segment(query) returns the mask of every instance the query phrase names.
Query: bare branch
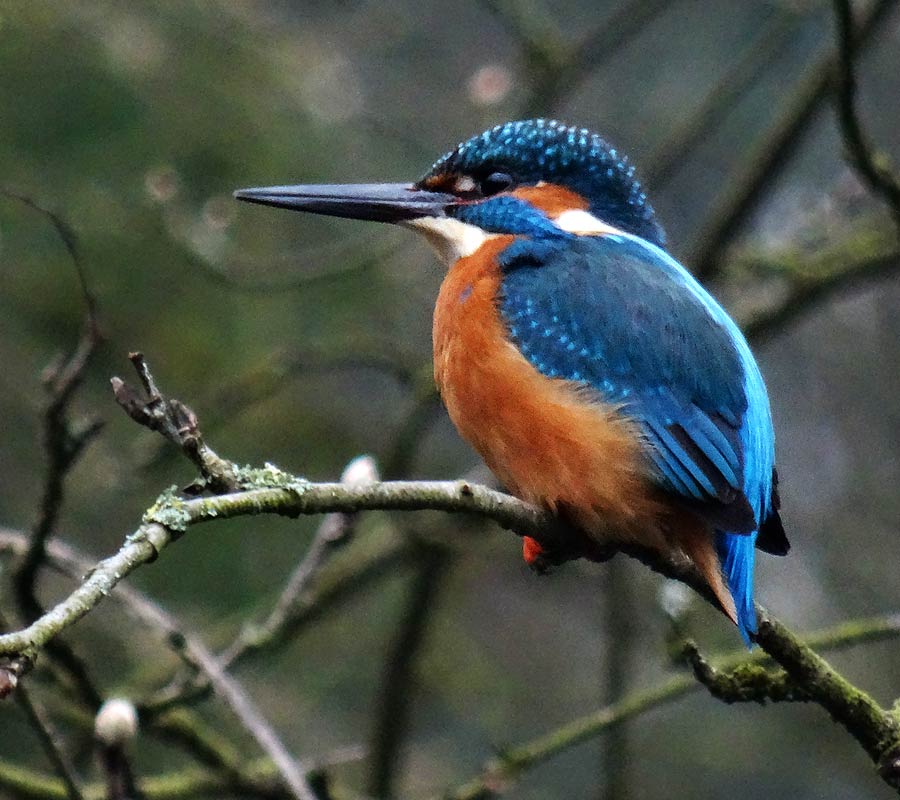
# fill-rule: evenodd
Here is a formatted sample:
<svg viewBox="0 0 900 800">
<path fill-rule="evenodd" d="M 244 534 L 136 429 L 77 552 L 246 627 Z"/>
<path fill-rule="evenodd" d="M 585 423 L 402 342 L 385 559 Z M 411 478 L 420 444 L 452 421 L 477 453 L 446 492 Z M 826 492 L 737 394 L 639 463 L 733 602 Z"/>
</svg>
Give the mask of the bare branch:
<svg viewBox="0 0 900 800">
<path fill-rule="evenodd" d="M 768 701 L 774 702 L 797 701 L 808 702 L 811 698 L 805 691 L 791 680 L 783 669 L 771 669 L 763 664 L 743 663 L 729 670 L 717 669 L 704 658 L 694 642 L 688 641 L 683 646 L 682 655 L 691 667 L 697 681 L 707 688 L 712 696 L 728 704 L 740 702 L 756 702 L 762 704 Z"/>
<path fill-rule="evenodd" d="M 676 126 L 653 151 L 640 171 L 644 182 L 647 186 L 657 189 L 668 181 L 679 167 L 683 166 L 694 147 L 725 117 L 744 93 L 748 91 L 788 41 L 797 24 L 797 15 L 786 11 L 779 3 L 773 12 L 773 18 L 765 24 L 740 56 L 684 122 Z"/>
<path fill-rule="evenodd" d="M 85 448 L 101 429 L 103 422 L 93 417 L 74 425 L 69 418 L 69 405 L 83 378 L 93 354 L 102 340 L 98 317 L 96 298 L 90 288 L 75 232 L 62 217 L 25 195 L 0 187 L 0 195 L 12 199 L 41 214 L 51 223 L 72 262 L 80 288 L 85 308 L 83 330 L 72 352 L 66 357 L 60 357 L 44 370 L 43 381 L 47 395 L 43 418 L 43 437 L 48 460 L 37 520 L 32 528 L 29 549 L 13 577 L 14 590 L 21 614 L 29 622 L 43 614 L 43 608 L 37 597 L 37 579 L 45 557 L 46 543 L 56 526 L 63 502 L 66 477 Z M 56 640 L 49 646 L 48 652 L 68 673 L 85 702 L 94 708 L 99 704 L 99 694 L 94 687 L 85 664 L 63 640 Z"/>
<path fill-rule="evenodd" d="M 485 800 L 501 796 L 527 771 L 582 743 L 616 728 L 625 722 L 663 705 L 675 702 L 704 688 L 694 675 L 679 674 L 653 687 L 634 691 L 619 700 L 521 745 L 503 750 L 499 756 L 487 762 L 479 775 L 464 783 L 449 789 L 438 797 L 442 800 Z M 847 623 L 804 637 L 805 646 L 822 650 L 838 650 L 864 642 L 900 636 L 900 614 Z M 733 675 L 745 671 L 767 668 L 770 663 L 767 654 L 757 651 L 748 655 L 744 650 L 719 658 L 710 667 L 718 674 Z"/>
<path fill-rule="evenodd" d="M 118 583 L 141 565 L 153 561 L 164 548 L 194 525 L 215 519 L 270 513 L 291 517 L 332 512 L 349 513 L 374 510 L 436 510 L 479 514 L 517 532 L 537 538 L 551 550 L 564 550 L 573 532 L 551 514 L 503 493 L 461 481 L 427 482 L 404 481 L 377 483 L 365 486 L 348 486 L 338 483 L 313 484 L 269 466 L 261 470 L 240 470 L 247 484 L 258 487 L 212 497 L 181 499 L 171 492 L 164 493 L 145 515 L 145 522 L 128 537 L 116 554 L 98 563 L 82 584 L 68 597 L 24 630 L 0 636 L 0 654 L 27 658 L 105 599 Z"/>
<path fill-rule="evenodd" d="M 781 666 L 799 689 L 824 708 L 863 748 L 876 766 L 883 781 L 895 789 L 900 789 L 900 721 L 896 716 L 880 707 L 869 695 L 856 687 L 809 647 L 793 636 L 781 623 L 764 614 L 760 621 L 756 642 Z"/>
<path fill-rule="evenodd" d="M 345 545 L 354 533 L 357 515 L 353 513 L 338 512 L 327 514 L 323 519 L 304 557 L 293 571 L 269 615 L 261 624 L 246 627 L 230 646 L 224 649 L 218 658 L 223 669 L 228 669 L 261 640 L 277 638 L 295 614 L 301 599 L 315 577 L 335 550 Z M 370 456 L 361 456 L 350 462 L 341 476 L 341 484 L 348 486 L 365 486 L 379 481 L 377 466 Z"/>
<path fill-rule="evenodd" d="M 837 27 L 838 53 L 836 76 L 838 117 L 848 158 L 873 193 L 881 197 L 888 205 L 900 231 L 900 178 L 883 163 L 884 157 L 874 152 L 862 129 L 856 107 L 856 81 L 854 61 L 858 38 L 855 34 L 850 0 L 833 0 Z"/>
<path fill-rule="evenodd" d="M 33 700 L 28 690 L 23 686 L 19 686 L 16 693 L 17 701 L 24 711 L 33 729 L 37 732 L 44 750 L 60 777 L 70 800 L 84 800 L 84 796 L 75 770 L 59 739 L 54 726 L 40 704 Z"/>
<path fill-rule="evenodd" d="M 521 48 L 531 82 L 530 91 L 523 104 L 525 114 L 545 115 L 560 107 L 579 85 L 621 47 L 636 36 L 671 4 L 673 0 L 634 0 L 617 11 L 579 44 L 569 44 L 563 37 L 551 16 L 538 4 L 521 0 L 482 0 L 482 4 L 502 22 Z"/>
<path fill-rule="evenodd" d="M 185 641 L 179 652 L 186 661 L 203 672 L 207 676 L 214 691 L 231 709 L 243 726 L 272 761 L 294 797 L 298 800 L 319 800 L 308 781 L 306 772 L 290 753 L 272 728 L 240 685 L 220 667 L 214 655 L 196 642 Z"/>
<path fill-rule="evenodd" d="M 367 794 L 375 798 L 391 798 L 394 794 L 393 787 L 404 740 L 408 731 L 409 719 L 416 687 L 415 670 L 418 654 L 424 642 L 430 620 L 449 564 L 448 553 L 438 546 L 421 543 L 419 549 L 417 571 L 409 591 L 405 612 L 398 632 L 391 647 L 378 696 L 370 750 L 370 771 Z"/>
<path fill-rule="evenodd" d="M 725 250 L 756 209 L 760 200 L 791 158 L 819 108 L 834 85 L 833 78 L 837 57 L 826 51 L 810 65 L 784 105 L 782 111 L 758 144 L 752 147 L 739 173 L 709 215 L 687 260 L 698 277 L 708 280 L 717 273 Z M 860 23 L 855 38 L 856 47 L 865 46 L 895 4 L 895 0 L 875 0 Z"/>
<path fill-rule="evenodd" d="M 139 392 L 120 378 L 112 377 L 111 383 L 116 401 L 131 418 L 139 424 L 159 433 L 166 439 L 177 446 L 200 470 L 203 482 L 199 489 L 205 488 L 207 484 L 213 491 L 226 492 L 238 488 L 239 483 L 235 477 L 233 465 L 218 456 L 204 441 L 198 426 L 197 417 L 191 409 L 177 399 L 164 397 L 159 391 L 142 353 L 136 352 L 129 355 L 148 398 L 143 398 Z"/>
<path fill-rule="evenodd" d="M 277 784 L 267 777 L 265 791 L 247 769 L 227 742 L 204 726 L 196 716 L 184 710 L 170 711 L 156 707 L 147 713 L 142 709 L 141 718 L 148 731 L 179 745 L 202 764 L 218 771 L 230 779 L 233 786 L 255 794 L 270 795 Z M 148 627 L 164 640 L 177 643 L 182 651 L 188 646 L 203 649 L 203 644 L 179 625 L 175 619 L 155 602 L 127 584 L 121 584 L 113 596 L 122 602 L 135 619 Z M 93 569 L 95 562 L 57 540 L 50 540 L 47 551 L 48 566 L 76 579 Z M 0 528 L 0 553 L 7 552 L 20 557 L 26 552 L 28 540 L 26 535 L 18 531 Z M 331 762 L 330 758 L 316 761 L 315 770 Z M 4 669 L 0 668 L 0 678 L 11 674 Z M 2 770 L 0 770 L 0 785 L 2 785 Z M 279 797 L 284 792 L 274 791 Z M 269 771 L 273 779 L 276 774 Z M 360 583 L 365 586 L 364 578 Z"/>
<path fill-rule="evenodd" d="M 550 548 L 559 547 L 566 530 L 552 515 L 496 491 L 460 482 L 394 482 L 354 488 L 339 484 L 310 484 L 269 467 L 261 471 L 246 471 L 243 476 L 254 483 L 269 482 L 269 486 L 213 497 L 182 500 L 167 493 L 148 511 L 144 524 L 128 540 L 116 555 L 101 562 L 83 584 L 49 613 L 24 630 L 0 636 L 0 654 L 28 656 L 99 603 L 125 575 L 154 558 L 162 548 L 193 525 L 213 519 L 263 513 L 276 513 L 288 515 L 337 511 L 432 509 L 476 513 L 533 537 Z M 897 742 L 893 718 L 838 675 L 820 659 L 799 646 L 797 638 L 762 612 L 759 644 L 849 730 L 861 725 L 854 735 L 880 767 L 889 762 Z M 657 553 L 632 546 L 622 549 L 665 575 L 686 583 L 712 602 L 708 590 L 686 559 L 667 559 Z M 820 678 L 830 685 L 819 693 L 805 683 Z M 866 714 L 850 714 L 848 709 L 865 705 Z M 843 706 L 837 697 L 844 688 L 849 692 Z M 885 781 L 894 781 L 893 774 L 887 771 Z"/>
<path fill-rule="evenodd" d="M 900 271 L 900 251 L 876 256 L 854 263 L 848 263 L 843 270 L 817 277 L 804 277 L 799 275 L 794 278 L 788 295 L 774 308 L 750 319 L 743 328 L 749 340 L 756 342 L 765 340 L 782 331 L 785 327 L 813 309 L 820 306 L 835 296 L 860 286 L 870 284 Z"/>
</svg>

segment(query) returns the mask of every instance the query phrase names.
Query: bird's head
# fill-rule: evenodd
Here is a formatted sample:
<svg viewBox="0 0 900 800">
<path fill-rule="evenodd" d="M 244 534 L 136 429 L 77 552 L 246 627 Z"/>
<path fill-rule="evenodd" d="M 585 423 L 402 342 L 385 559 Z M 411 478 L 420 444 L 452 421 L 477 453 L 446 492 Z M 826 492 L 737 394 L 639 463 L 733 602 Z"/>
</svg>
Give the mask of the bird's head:
<svg viewBox="0 0 900 800">
<path fill-rule="evenodd" d="M 352 184 L 279 186 L 240 190 L 234 194 L 240 200 L 321 214 L 402 224 L 424 233 L 448 263 L 475 251 L 488 236 L 502 234 L 549 236 L 570 233 L 591 235 L 623 231 L 662 246 L 665 237 L 627 159 L 594 133 L 550 120 L 537 119 L 504 123 L 466 141 L 435 162 L 427 174 L 414 184 Z"/>
</svg>

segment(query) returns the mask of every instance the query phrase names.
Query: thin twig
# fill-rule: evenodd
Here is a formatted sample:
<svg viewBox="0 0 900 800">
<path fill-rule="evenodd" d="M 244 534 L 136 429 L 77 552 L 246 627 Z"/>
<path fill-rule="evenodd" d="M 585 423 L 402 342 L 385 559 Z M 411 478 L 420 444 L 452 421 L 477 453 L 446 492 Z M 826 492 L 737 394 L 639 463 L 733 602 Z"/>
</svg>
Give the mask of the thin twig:
<svg viewBox="0 0 900 800">
<path fill-rule="evenodd" d="M 370 750 L 370 769 L 367 794 L 374 798 L 389 798 L 393 796 L 395 779 L 402 753 L 403 743 L 408 730 L 413 697 L 416 689 L 415 667 L 449 563 L 448 553 L 439 547 L 422 543 L 420 547 L 419 561 L 416 574 L 409 591 L 405 612 L 389 654 L 378 697 Z"/>
<path fill-rule="evenodd" d="M 75 270 L 85 310 L 82 332 L 72 352 L 65 358 L 61 357 L 45 369 L 43 380 L 47 395 L 43 418 L 43 438 L 48 459 L 37 521 L 32 528 L 29 549 L 13 577 L 13 584 L 21 615 L 30 622 L 43 614 L 43 608 L 37 596 L 37 579 L 45 557 L 46 543 L 56 526 L 63 503 L 66 477 L 88 444 L 101 430 L 103 422 L 95 417 L 75 425 L 69 420 L 69 406 L 76 390 L 80 386 L 91 359 L 102 340 L 96 298 L 90 287 L 81 257 L 77 236 L 72 228 L 62 217 L 26 195 L 0 187 L 0 195 L 16 201 L 37 212 L 50 222 L 64 247 Z M 101 700 L 83 661 L 64 640 L 56 640 L 48 648 L 49 655 L 66 670 L 86 704 L 95 709 Z"/>
<path fill-rule="evenodd" d="M 853 15 L 850 0 L 833 0 L 837 28 L 838 54 L 836 75 L 838 116 L 847 156 L 863 180 L 873 192 L 886 202 L 900 231 L 900 178 L 883 163 L 880 154 L 876 154 L 862 129 L 856 106 L 856 79 L 854 61 L 858 39 L 854 31 Z"/>
<path fill-rule="evenodd" d="M 67 795 L 70 800 L 84 800 L 84 796 L 75 770 L 59 739 L 55 728 L 44 710 L 31 696 L 30 692 L 23 686 L 19 686 L 16 693 L 17 701 L 24 711 L 33 729 L 37 732 L 44 750 L 54 767 L 65 787 Z"/>
<path fill-rule="evenodd" d="M 412 559 L 412 546 L 404 540 L 387 538 L 383 541 L 371 541 L 356 549 L 343 565 L 325 570 L 313 590 L 302 593 L 281 627 L 272 627 L 270 637 L 258 636 L 244 640 L 242 648 L 230 663 L 231 668 L 253 655 L 271 652 L 291 641 L 311 623 L 331 608 L 357 594 L 365 592 L 373 583 L 394 574 Z M 170 709 L 205 697 L 211 688 L 204 676 L 198 675 L 190 682 L 176 678 L 144 700 L 140 706 L 143 715 L 153 717 Z"/>
<path fill-rule="evenodd" d="M 261 623 L 245 625 L 235 639 L 216 656 L 221 669 L 228 670 L 249 653 L 261 649 L 265 643 L 283 639 L 286 631 L 293 623 L 301 609 L 306 608 L 309 586 L 333 553 L 352 538 L 357 520 L 357 514 L 333 513 L 325 516 L 304 556 L 294 569 L 269 614 Z M 154 713 L 205 693 L 210 687 L 207 675 L 192 675 L 189 679 L 175 678 L 152 698 L 145 710 L 152 708 Z M 377 466 L 371 457 L 363 456 L 355 459 L 345 468 L 341 482 L 348 485 L 364 485 L 379 479 Z"/>
<path fill-rule="evenodd" d="M 166 633 L 170 644 L 185 662 L 205 675 L 216 694 L 220 696 L 233 711 L 249 734 L 254 738 L 266 754 L 271 758 L 296 800 L 319 800 L 311 789 L 301 768 L 288 752 L 270 726 L 237 682 L 222 670 L 213 654 L 196 638 L 186 634 L 176 620 L 156 604 L 148 600 L 138 603 L 132 603 L 132 609 L 156 629 Z M 105 582 L 101 582 L 98 588 L 106 595 L 117 581 L 142 561 L 122 560 L 123 572 L 119 577 L 114 573 L 104 576 L 114 582 L 105 590 Z M 142 541 L 142 552 L 136 558 L 147 557 L 144 552 L 147 545 L 154 547 L 152 539 Z M 82 587 L 91 582 L 100 570 L 99 564 Z M 22 649 L 36 649 L 41 646 L 35 643 Z M 58 606 L 41 619 L 47 619 L 57 610 Z M 21 692 L 23 687 L 19 685 L 17 691 Z M 107 559 L 102 565 L 115 559 Z"/>
<path fill-rule="evenodd" d="M 204 648 L 186 647 L 181 651 L 185 660 L 207 675 L 215 693 L 225 701 L 247 731 L 272 761 L 296 800 L 319 800 L 308 781 L 305 770 L 289 752 L 278 736 L 239 684 L 220 667 L 214 655 Z"/>
<path fill-rule="evenodd" d="M 220 457 L 205 443 L 198 426 L 197 417 L 191 409 L 179 400 L 162 396 L 157 386 L 142 353 L 134 352 L 128 355 L 142 383 L 144 395 L 119 377 L 112 377 L 111 384 L 116 401 L 131 418 L 140 424 L 158 433 L 181 450 L 200 470 L 202 481 L 195 489 L 201 490 L 207 487 L 217 492 L 233 491 L 240 485 L 234 474 L 234 466 Z"/>
<path fill-rule="evenodd" d="M 306 553 L 289 577 L 285 586 L 269 614 L 261 624 L 245 627 L 234 641 L 219 654 L 218 659 L 223 669 L 228 669 L 261 639 L 274 639 L 294 615 L 307 589 L 332 554 L 347 543 L 354 533 L 357 515 L 352 513 L 330 513 L 323 518 Z M 371 457 L 363 456 L 350 462 L 341 476 L 341 484 L 349 486 L 363 486 L 379 481 L 377 466 Z"/>
</svg>

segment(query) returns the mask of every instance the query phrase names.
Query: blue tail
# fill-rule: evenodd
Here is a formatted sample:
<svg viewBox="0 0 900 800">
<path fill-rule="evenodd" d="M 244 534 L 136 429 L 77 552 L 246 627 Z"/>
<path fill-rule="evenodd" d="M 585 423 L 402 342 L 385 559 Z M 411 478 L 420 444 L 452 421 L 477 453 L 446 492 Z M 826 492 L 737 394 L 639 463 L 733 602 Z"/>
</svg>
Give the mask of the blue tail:
<svg viewBox="0 0 900 800">
<path fill-rule="evenodd" d="M 756 532 L 749 535 L 716 532 L 716 548 L 727 583 L 735 603 L 740 632 L 748 647 L 753 646 L 749 635 L 757 633 L 757 621 L 754 602 L 753 584 Z"/>
</svg>

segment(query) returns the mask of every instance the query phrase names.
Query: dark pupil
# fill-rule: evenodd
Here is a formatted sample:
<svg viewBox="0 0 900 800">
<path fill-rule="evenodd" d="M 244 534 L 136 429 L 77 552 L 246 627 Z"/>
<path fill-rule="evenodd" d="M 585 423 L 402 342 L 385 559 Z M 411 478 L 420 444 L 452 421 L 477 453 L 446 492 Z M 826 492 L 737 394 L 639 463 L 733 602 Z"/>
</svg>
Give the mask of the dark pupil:
<svg viewBox="0 0 900 800">
<path fill-rule="evenodd" d="M 512 177 L 508 174 L 500 172 L 494 172 L 482 180 L 480 186 L 482 195 L 487 196 L 493 195 L 508 189 L 513 183 Z"/>
</svg>

